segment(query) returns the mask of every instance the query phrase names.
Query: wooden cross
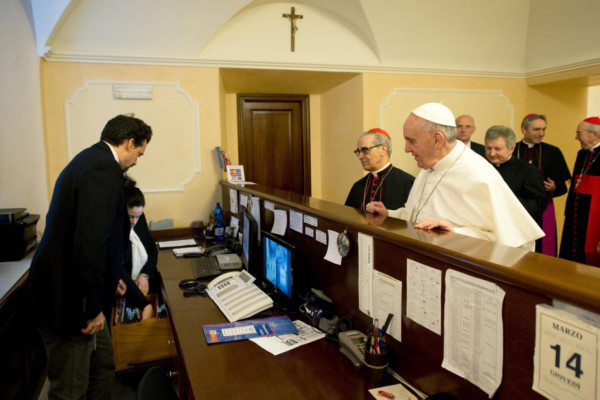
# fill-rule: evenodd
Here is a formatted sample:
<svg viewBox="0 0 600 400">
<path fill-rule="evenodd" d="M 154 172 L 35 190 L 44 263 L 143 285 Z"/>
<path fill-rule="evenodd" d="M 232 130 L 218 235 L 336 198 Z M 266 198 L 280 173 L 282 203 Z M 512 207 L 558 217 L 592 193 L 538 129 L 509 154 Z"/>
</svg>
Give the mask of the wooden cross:
<svg viewBox="0 0 600 400">
<path fill-rule="evenodd" d="M 295 53 L 295 35 L 298 28 L 296 24 L 296 19 L 302 19 L 304 15 L 295 14 L 295 7 L 291 7 L 291 13 L 289 14 L 282 14 L 282 17 L 287 18 L 290 20 L 291 26 L 291 51 Z"/>
</svg>

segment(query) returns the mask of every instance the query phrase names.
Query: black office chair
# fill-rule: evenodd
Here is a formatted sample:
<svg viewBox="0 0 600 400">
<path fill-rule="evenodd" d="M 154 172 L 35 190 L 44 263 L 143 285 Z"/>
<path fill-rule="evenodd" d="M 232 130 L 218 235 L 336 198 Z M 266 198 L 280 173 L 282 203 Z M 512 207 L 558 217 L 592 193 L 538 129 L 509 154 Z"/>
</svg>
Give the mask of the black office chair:
<svg viewBox="0 0 600 400">
<path fill-rule="evenodd" d="M 139 383 L 136 396 L 137 400 L 178 400 L 178 396 L 173 386 L 171 381 L 168 377 L 166 372 L 161 366 L 154 366 L 145 373 Z"/>
</svg>

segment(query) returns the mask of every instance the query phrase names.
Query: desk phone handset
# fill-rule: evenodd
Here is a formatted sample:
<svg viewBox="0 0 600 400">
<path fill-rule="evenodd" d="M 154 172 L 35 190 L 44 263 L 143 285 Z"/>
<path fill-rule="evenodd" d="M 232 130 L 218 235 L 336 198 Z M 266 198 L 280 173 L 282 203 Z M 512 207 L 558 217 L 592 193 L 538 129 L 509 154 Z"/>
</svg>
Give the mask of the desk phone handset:
<svg viewBox="0 0 600 400">
<path fill-rule="evenodd" d="M 366 335 L 358 330 L 342 331 L 338 335 L 340 346 L 340 352 L 346 356 L 357 367 L 364 363 L 364 356 Z"/>
<path fill-rule="evenodd" d="M 215 256 L 220 254 L 224 254 L 231 253 L 227 245 L 223 244 L 215 244 L 205 249 L 203 253 L 204 256 Z"/>
</svg>

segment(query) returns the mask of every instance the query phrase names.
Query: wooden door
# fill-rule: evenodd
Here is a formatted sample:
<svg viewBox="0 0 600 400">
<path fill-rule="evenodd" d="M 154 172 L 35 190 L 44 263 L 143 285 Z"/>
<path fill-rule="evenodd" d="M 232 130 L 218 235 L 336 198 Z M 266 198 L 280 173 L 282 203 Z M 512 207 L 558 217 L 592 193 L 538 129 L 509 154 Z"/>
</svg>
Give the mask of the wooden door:
<svg viewBox="0 0 600 400">
<path fill-rule="evenodd" d="M 280 95 L 238 94 L 238 142 L 240 163 L 244 166 L 246 180 L 271 187 L 307 195 L 311 195 L 311 184 L 308 95 Z"/>
</svg>

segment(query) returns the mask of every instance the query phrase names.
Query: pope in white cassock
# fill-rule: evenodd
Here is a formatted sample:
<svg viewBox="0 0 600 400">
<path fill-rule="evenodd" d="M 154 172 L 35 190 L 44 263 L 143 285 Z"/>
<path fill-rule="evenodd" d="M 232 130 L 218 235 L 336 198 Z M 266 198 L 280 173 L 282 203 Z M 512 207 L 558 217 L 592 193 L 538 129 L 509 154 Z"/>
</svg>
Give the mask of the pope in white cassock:
<svg viewBox="0 0 600 400">
<path fill-rule="evenodd" d="M 410 192 L 405 206 L 396 210 L 387 210 L 381 202 L 368 203 L 366 211 L 408 220 L 418 229 L 442 229 L 515 247 L 523 247 L 530 250 L 534 249 L 535 240 L 544 236 L 543 232 L 523 207 L 500 175 L 491 164 L 456 139 L 455 119 L 452 112 L 441 103 L 427 103 L 413 110 L 404 125 L 405 152 L 412 154 L 421 170 L 416 179 Z"/>
</svg>

